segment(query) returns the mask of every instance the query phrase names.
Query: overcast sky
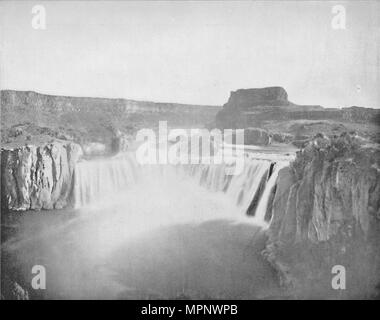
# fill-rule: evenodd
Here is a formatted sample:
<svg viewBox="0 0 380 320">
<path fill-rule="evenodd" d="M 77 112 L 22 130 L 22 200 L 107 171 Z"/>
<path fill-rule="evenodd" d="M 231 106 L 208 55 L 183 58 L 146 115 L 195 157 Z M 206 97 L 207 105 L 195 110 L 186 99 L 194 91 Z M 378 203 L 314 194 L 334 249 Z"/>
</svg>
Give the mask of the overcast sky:
<svg viewBox="0 0 380 320">
<path fill-rule="evenodd" d="M 290 101 L 302 104 L 320 104 L 328 107 L 357 105 L 361 106 L 380 107 L 380 1 L 334 2 L 321 1 L 243 2 L 168 2 L 86 1 L 82 2 L 66 1 L 53 2 L 13 1 L 0 3 L 1 45 L 1 63 L 0 84 L 2 89 L 32 90 L 48 94 L 107 97 L 122 97 L 131 99 L 220 105 L 226 102 L 232 89 L 271 86 L 283 86 L 288 92 Z M 336 30 L 331 27 L 331 21 L 334 15 L 331 11 L 334 4 L 343 4 L 346 9 L 346 30 Z M 32 7 L 37 4 L 43 4 L 46 9 L 46 30 L 36 30 L 32 28 Z"/>
</svg>

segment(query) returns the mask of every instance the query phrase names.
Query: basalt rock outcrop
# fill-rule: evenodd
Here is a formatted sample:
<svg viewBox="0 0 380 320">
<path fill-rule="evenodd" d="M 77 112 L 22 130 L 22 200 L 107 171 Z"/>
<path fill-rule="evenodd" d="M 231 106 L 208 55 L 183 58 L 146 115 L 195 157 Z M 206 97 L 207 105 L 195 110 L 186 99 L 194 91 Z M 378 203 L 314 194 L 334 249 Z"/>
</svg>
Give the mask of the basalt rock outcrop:
<svg viewBox="0 0 380 320">
<path fill-rule="evenodd" d="M 229 98 L 228 102 L 224 106 L 224 108 L 231 109 L 236 109 L 245 110 L 249 109 L 253 107 L 262 106 L 285 106 L 291 104 L 288 100 L 288 95 L 285 89 L 281 87 L 268 87 L 264 88 L 242 89 L 236 91 L 232 91 Z"/>
<path fill-rule="evenodd" d="M 371 147 L 354 135 L 345 134 L 332 140 L 320 134 L 299 153 L 291 167 L 280 170 L 275 194 L 271 209 L 267 214 L 272 215 L 267 248 L 264 254 L 278 271 L 282 284 L 290 289 L 297 298 L 317 297 L 324 298 L 373 298 L 379 294 L 378 287 L 380 280 L 380 186 L 380 151 L 378 147 Z M 343 265 L 347 270 L 347 290 L 336 291 L 331 287 L 333 265 Z"/>
<path fill-rule="evenodd" d="M 56 140 L 42 145 L 27 145 L 11 148 L 1 150 L 1 185 L 2 189 L 1 196 L 1 202 L 2 210 L 57 209 L 63 208 L 68 204 L 71 194 L 73 179 L 73 175 L 75 164 L 82 155 L 82 148 L 77 144 L 70 142 Z"/>
<path fill-rule="evenodd" d="M 376 125 L 380 125 L 380 110 L 360 107 L 339 108 L 324 108 L 318 105 L 299 105 L 289 101 L 287 91 L 281 87 L 268 87 L 257 89 L 242 89 L 231 92 L 228 102 L 223 107 L 216 115 L 215 126 L 222 129 L 233 128 L 238 128 L 242 129 L 253 127 L 264 129 L 274 133 L 285 134 L 298 135 L 298 127 L 305 126 L 304 132 L 312 138 L 317 132 L 325 132 L 340 133 L 347 131 L 362 129 L 369 132 L 378 139 L 378 130 L 376 130 Z M 324 130 L 319 131 L 317 127 L 324 127 Z M 289 143 L 288 138 L 285 143 Z M 302 140 L 296 137 L 296 140 Z"/>
<path fill-rule="evenodd" d="M 317 106 L 299 106 L 293 103 L 288 100 L 288 95 L 285 89 L 281 87 L 267 87 L 265 88 L 241 89 L 231 92 L 228 102 L 223 105 L 223 109 L 219 111 L 216 117 L 216 126 L 220 128 L 246 128 L 252 126 L 258 127 L 264 119 L 268 119 L 268 114 L 279 112 L 281 113 L 298 110 L 319 110 L 324 108 Z"/>
</svg>

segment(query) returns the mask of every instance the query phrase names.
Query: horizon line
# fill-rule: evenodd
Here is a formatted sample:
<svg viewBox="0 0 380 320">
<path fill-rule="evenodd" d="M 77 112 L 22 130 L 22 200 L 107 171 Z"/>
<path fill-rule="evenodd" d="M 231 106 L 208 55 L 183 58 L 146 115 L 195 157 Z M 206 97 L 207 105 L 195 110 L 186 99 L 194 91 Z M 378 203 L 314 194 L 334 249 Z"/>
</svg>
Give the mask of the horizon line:
<svg viewBox="0 0 380 320">
<path fill-rule="evenodd" d="M 96 99 L 119 100 L 125 100 L 135 102 L 141 102 L 159 104 L 171 104 L 192 106 L 197 107 L 197 106 L 219 108 L 223 108 L 223 106 L 227 101 L 223 104 L 219 105 L 205 104 L 198 104 L 182 102 L 158 101 L 139 99 L 135 99 L 124 97 L 97 96 L 80 95 L 76 95 L 58 94 L 45 93 L 41 91 L 29 90 L 12 89 L 6 88 L 1 88 L 0 92 L 6 91 L 23 92 L 28 92 L 48 96 L 54 97 L 75 98 L 83 98 Z M 325 109 L 341 109 L 355 107 L 371 109 L 380 109 L 380 108 L 363 106 L 352 105 L 348 106 L 342 106 L 328 107 L 318 104 L 299 104 L 288 100 L 288 102 L 300 107 L 307 106 L 319 106 Z M 229 90 L 230 94 L 233 92 L 240 90 L 258 89 L 273 88 L 283 88 L 287 92 L 285 88 L 281 86 L 277 85 L 257 88 L 240 88 L 233 90 Z"/>
</svg>

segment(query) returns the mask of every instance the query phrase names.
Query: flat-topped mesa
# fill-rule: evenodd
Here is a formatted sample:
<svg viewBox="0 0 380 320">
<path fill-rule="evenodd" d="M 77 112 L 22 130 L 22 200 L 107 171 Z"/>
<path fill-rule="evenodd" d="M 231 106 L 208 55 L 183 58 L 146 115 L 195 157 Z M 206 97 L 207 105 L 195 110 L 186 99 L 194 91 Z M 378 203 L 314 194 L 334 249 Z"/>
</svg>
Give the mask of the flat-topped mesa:
<svg viewBox="0 0 380 320">
<path fill-rule="evenodd" d="M 228 102 L 222 107 L 227 108 L 231 108 L 243 110 L 246 110 L 252 107 L 259 106 L 286 106 L 290 104 L 288 100 L 288 95 L 285 89 L 281 87 L 267 87 L 265 88 L 239 89 L 231 92 Z"/>
<path fill-rule="evenodd" d="M 319 105 L 302 105 L 294 103 L 288 100 L 288 95 L 285 89 L 278 86 L 272 87 L 244 89 L 232 91 L 228 100 L 220 111 L 216 114 L 214 125 L 218 128 L 223 129 L 229 129 L 234 128 L 245 129 L 254 127 L 269 130 L 267 131 L 278 133 L 278 130 L 284 130 L 283 133 L 289 133 L 293 135 L 299 135 L 290 126 L 295 120 L 299 123 L 305 120 L 304 124 L 310 126 L 310 133 L 309 138 L 319 132 L 328 132 L 334 135 L 344 132 L 356 131 L 358 126 L 354 124 L 363 124 L 364 136 L 368 132 L 370 136 L 376 139 L 377 132 L 373 133 L 374 129 L 374 125 L 380 125 L 380 109 L 365 108 L 361 107 L 339 108 L 325 108 Z M 327 130 L 316 131 L 312 128 L 312 122 L 317 126 L 323 123 Z M 287 121 L 289 126 L 286 125 Z"/>
</svg>

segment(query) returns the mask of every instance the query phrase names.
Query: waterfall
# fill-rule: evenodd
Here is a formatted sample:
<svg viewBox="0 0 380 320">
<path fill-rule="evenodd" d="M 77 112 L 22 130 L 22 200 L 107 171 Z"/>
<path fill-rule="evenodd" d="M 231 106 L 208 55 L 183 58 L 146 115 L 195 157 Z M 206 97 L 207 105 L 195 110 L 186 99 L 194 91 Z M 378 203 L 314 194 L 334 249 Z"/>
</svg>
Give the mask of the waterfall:
<svg viewBox="0 0 380 320">
<path fill-rule="evenodd" d="M 274 164 L 272 173 L 270 174 L 265 187 L 262 195 L 260 199 L 254 216 L 255 222 L 264 226 L 267 226 L 266 215 L 267 209 L 269 202 L 270 196 L 274 187 L 276 183 L 279 172 L 281 169 L 289 165 L 289 163 L 284 161 L 281 161 Z"/>
<path fill-rule="evenodd" d="M 233 175 L 227 174 L 228 170 L 234 167 L 234 161 L 225 162 L 220 164 L 196 164 L 186 165 L 182 164 L 176 165 L 138 165 L 132 153 L 127 153 L 108 158 L 83 161 L 78 163 L 75 169 L 74 200 L 75 208 L 80 208 L 120 194 L 122 196 L 123 192 L 132 186 L 136 186 L 139 182 L 144 181 L 141 185 L 141 191 L 145 192 L 144 187 L 154 182 L 160 181 L 175 184 L 178 179 L 190 179 L 210 192 L 223 193 L 239 210 L 242 216 L 251 216 L 251 221 L 264 227 L 268 225 L 266 214 L 277 179 L 280 170 L 289 164 L 289 159 L 267 155 L 253 155 L 247 156 L 242 170 L 239 174 Z"/>
<path fill-rule="evenodd" d="M 243 211 L 246 211 L 253 197 L 258 189 L 261 178 L 268 172 L 271 164 L 270 160 L 258 160 L 254 161 L 248 161 L 245 163 L 243 171 L 237 175 L 226 175 L 226 168 L 228 164 L 193 165 L 187 166 L 183 166 L 185 171 L 197 181 L 202 186 L 212 191 L 224 192 L 237 206 L 241 207 Z"/>
<path fill-rule="evenodd" d="M 257 159 L 251 159 L 246 161 L 242 172 L 237 175 L 227 175 L 225 170 L 228 165 L 224 164 L 216 165 L 199 165 L 183 166 L 185 171 L 196 180 L 198 184 L 214 192 L 224 192 L 241 210 L 242 214 L 247 214 L 253 216 L 252 221 L 262 226 L 267 226 L 266 213 L 271 193 L 276 183 L 279 171 L 283 168 L 289 165 L 289 161 L 280 160 L 275 162 L 271 160 Z"/>
<path fill-rule="evenodd" d="M 74 207 L 79 208 L 118 193 L 137 181 L 138 170 L 137 169 L 137 164 L 132 156 L 124 154 L 109 158 L 101 158 L 93 160 L 83 161 L 79 162 L 76 166 L 74 174 Z"/>
</svg>

